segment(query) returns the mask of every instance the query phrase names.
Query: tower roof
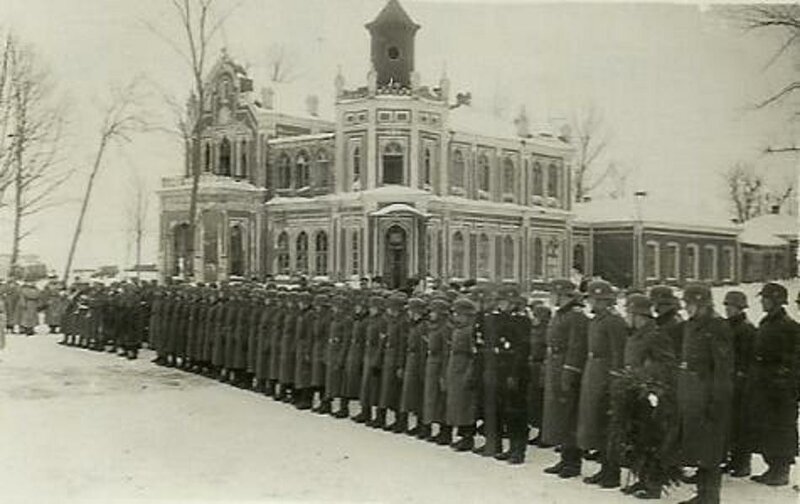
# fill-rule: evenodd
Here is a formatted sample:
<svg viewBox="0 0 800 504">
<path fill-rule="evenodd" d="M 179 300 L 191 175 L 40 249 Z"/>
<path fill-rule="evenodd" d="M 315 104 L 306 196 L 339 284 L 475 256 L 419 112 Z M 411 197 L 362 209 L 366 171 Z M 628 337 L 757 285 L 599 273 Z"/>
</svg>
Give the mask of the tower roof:
<svg viewBox="0 0 800 504">
<path fill-rule="evenodd" d="M 389 0 L 375 19 L 366 25 L 366 29 L 372 30 L 378 27 L 385 26 L 403 26 L 414 31 L 419 29 L 420 25 L 416 24 L 407 13 L 398 0 Z"/>
</svg>

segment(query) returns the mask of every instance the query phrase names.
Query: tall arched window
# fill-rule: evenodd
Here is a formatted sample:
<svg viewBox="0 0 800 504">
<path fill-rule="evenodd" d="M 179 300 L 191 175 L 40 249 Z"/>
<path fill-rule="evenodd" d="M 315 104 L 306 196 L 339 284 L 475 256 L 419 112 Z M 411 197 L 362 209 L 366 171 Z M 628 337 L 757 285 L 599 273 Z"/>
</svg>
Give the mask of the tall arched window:
<svg viewBox="0 0 800 504">
<path fill-rule="evenodd" d="M 281 189 L 287 189 L 291 187 L 291 161 L 289 157 L 286 153 L 281 153 L 278 164 L 278 176 L 279 174 L 278 187 Z"/>
<path fill-rule="evenodd" d="M 477 255 L 477 277 L 487 279 L 490 277 L 490 240 L 486 234 L 481 234 L 479 239 Z"/>
<path fill-rule="evenodd" d="M 509 158 L 505 158 L 503 165 L 503 191 L 504 195 L 513 195 L 515 191 L 515 169 L 513 161 Z"/>
<path fill-rule="evenodd" d="M 695 244 L 687 244 L 686 249 L 685 271 L 684 274 L 686 279 L 697 280 L 699 276 L 698 259 L 698 246 Z"/>
<path fill-rule="evenodd" d="M 230 142 L 227 138 L 223 138 L 220 145 L 219 160 L 219 174 L 225 176 L 231 176 L 231 146 Z"/>
<path fill-rule="evenodd" d="M 535 237 L 533 243 L 532 254 L 533 275 L 541 279 L 544 275 L 544 271 L 543 248 L 543 244 L 541 238 Z"/>
<path fill-rule="evenodd" d="M 289 238 L 287 232 L 282 232 L 279 236 L 277 242 L 277 258 L 278 274 L 288 274 L 290 271 Z"/>
<path fill-rule="evenodd" d="M 301 232 L 296 239 L 296 247 L 295 270 L 299 273 L 308 273 L 308 237 L 305 232 Z"/>
<path fill-rule="evenodd" d="M 559 198 L 559 178 L 560 174 L 558 166 L 554 164 L 550 164 L 548 168 L 548 197 Z"/>
<path fill-rule="evenodd" d="M 532 190 L 534 196 L 544 196 L 543 177 L 543 172 L 542 167 L 539 162 L 535 162 L 533 166 L 532 183 L 533 187 Z"/>
<path fill-rule="evenodd" d="M 209 173 L 207 172 L 211 172 L 211 149 L 210 144 L 206 143 L 205 145 L 204 154 L 204 172 Z"/>
<path fill-rule="evenodd" d="M 503 275 L 504 279 L 513 279 L 514 277 L 515 246 L 513 238 L 510 236 L 506 236 L 503 241 Z"/>
<path fill-rule="evenodd" d="M 465 278 L 465 246 L 463 234 L 458 230 L 453 236 L 452 247 L 452 273 L 454 277 L 461 278 Z"/>
<path fill-rule="evenodd" d="M 247 178 L 248 168 L 248 146 L 246 140 L 243 140 L 241 143 L 240 160 L 239 169 L 238 175 L 237 173 L 238 178 Z"/>
<path fill-rule="evenodd" d="M 328 153 L 325 149 L 320 149 L 317 154 L 317 166 L 316 170 L 317 174 L 317 187 L 328 188 L 330 177 L 330 159 Z"/>
<path fill-rule="evenodd" d="M 230 230 L 229 272 L 231 276 L 244 276 L 245 272 L 245 252 L 244 233 L 242 227 L 238 225 L 233 225 Z"/>
<path fill-rule="evenodd" d="M 321 231 L 316 234 L 315 241 L 315 274 L 320 276 L 328 274 L 328 239 L 327 234 L 323 231 Z"/>
<path fill-rule="evenodd" d="M 484 154 L 480 154 L 478 161 L 478 182 L 480 191 L 489 192 L 490 190 L 490 171 L 489 158 Z"/>
<path fill-rule="evenodd" d="M 361 151 L 359 146 L 353 147 L 352 156 L 352 168 L 353 180 L 354 182 L 360 180 L 361 168 Z"/>
<path fill-rule="evenodd" d="M 382 157 L 383 167 L 383 184 L 403 184 L 404 174 L 404 155 L 403 148 L 399 143 L 391 142 L 385 146 Z"/>
<path fill-rule="evenodd" d="M 426 147 L 424 152 L 423 161 L 423 184 L 430 186 L 431 184 L 432 161 L 432 157 L 431 148 Z"/>
<path fill-rule="evenodd" d="M 295 176 L 296 188 L 299 189 L 309 186 L 310 176 L 308 157 L 305 152 L 301 152 L 296 159 L 296 174 Z"/>
<path fill-rule="evenodd" d="M 461 150 L 455 150 L 453 154 L 451 177 L 451 186 L 459 188 L 464 188 L 465 168 L 465 163 L 464 156 Z"/>
</svg>

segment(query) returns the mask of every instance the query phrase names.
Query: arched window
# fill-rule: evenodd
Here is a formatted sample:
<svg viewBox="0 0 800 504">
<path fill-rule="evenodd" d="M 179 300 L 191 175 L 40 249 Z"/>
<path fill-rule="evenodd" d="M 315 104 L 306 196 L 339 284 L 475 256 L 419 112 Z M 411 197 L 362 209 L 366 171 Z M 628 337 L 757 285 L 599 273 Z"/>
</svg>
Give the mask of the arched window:
<svg viewBox="0 0 800 504">
<path fill-rule="evenodd" d="M 651 280 L 655 280 L 660 278 L 660 246 L 659 242 L 653 241 L 648 241 L 645 245 L 645 259 L 644 257 L 645 275 L 646 279 Z"/>
<path fill-rule="evenodd" d="M 297 237 L 296 242 L 296 247 L 295 270 L 299 273 L 308 273 L 308 237 L 305 232 L 301 232 Z"/>
<path fill-rule="evenodd" d="M 539 162 L 535 162 L 533 166 L 532 181 L 533 186 L 532 191 L 534 196 L 543 196 L 543 189 L 544 191 L 543 182 L 543 172 L 542 167 Z"/>
<path fill-rule="evenodd" d="M 283 189 L 287 189 L 291 187 L 291 161 L 289 157 L 286 153 L 281 153 L 278 164 L 278 173 L 279 177 L 278 184 L 278 188 Z"/>
<path fill-rule="evenodd" d="M 230 142 L 227 138 L 223 138 L 220 145 L 219 160 L 219 174 L 225 176 L 231 176 L 231 146 Z"/>
<path fill-rule="evenodd" d="M 514 277 L 515 246 L 513 238 L 510 236 L 506 236 L 503 241 L 503 275 L 504 279 L 513 279 Z"/>
<path fill-rule="evenodd" d="M 717 247 L 712 245 L 706 245 L 703 249 L 701 259 L 701 279 L 706 280 L 710 280 L 712 281 L 717 279 Z"/>
<path fill-rule="evenodd" d="M 733 280 L 735 276 L 735 256 L 733 247 L 723 247 L 722 257 L 721 272 L 723 276 L 723 280 Z"/>
<path fill-rule="evenodd" d="M 173 231 L 173 240 L 172 275 L 175 276 L 181 276 L 185 271 L 185 261 L 187 253 L 187 249 L 189 244 L 189 225 L 184 223 L 175 227 Z"/>
<path fill-rule="evenodd" d="M 489 158 L 484 154 L 480 154 L 478 161 L 478 178 L 479 190 L 489 193 L 490 189 L 490 171 Z"/>
<path fill-rule="evenodd" d="M 404 160 L 404 156 L 403 147 L 399 144 L 395 142 L 391 142 L 385 146 L 382 157 L 383 165 L 383 184 L 403 184 Z"/>
<path fill-rule="evenodd" d="M 515 191 L 515 169 L 513 161 L 509 158 L 505 158 L 503 165 L 503 191 L 504 195 L 513 195 Z"/>
<path fill-rule="evenodd" d="M 211 149 L 210 144 L 206 143 L 205 145 L 204 154 L 204 170 L 206 173 L 211 172 Z"/>
<path fill-rule="evenodd" d="M 554 164 L 550 164 L 548 168 L 548 197 L 559 198 L 559 170 L 558 166 Z"/>
<path fill-rule="evenodd" d="M 247 178 L 248 171 L 248 158 L 247 143 L 244 139 L 241 143 L 240 161 L 238 177 L 241 178 Z"/>
<path fill-rule="evenodd" d="M 666 246 L 662 254 L 663 259 L 662 266 L 663 275 L 668 279 L 677 280 L 680 276 L 680 267 L 679 269 L 680 261 L 680 245 L 674 242 L 669 242 Z"/>
<path fill-rule="evenodd" d="M 464 278 L 465 274 L 465 247 L 464 238 L 461 232 L 457 231 L 453 236 L 452 245 L 452 275 L 457 278 Z"/>
<path fill-rule="evenodd" d="M 464 188 L 465 168 L 465 163 L 464 156 L 461 150 L 455 150 L 453 154 L 451 177 L 451 186 L 459 188 Z"/>
<path fill-rule="evenodd" d="M 319 276 L 328 275 L 328 241 L 327 234 L 323 231 L 321 231 L 316 234 L 315 241 L 315 274 Z"/>
<path fill-rule="evenodd" d="M 575 244 L 573 251 L 573 268 L 580 273 L 585 273 L 586 269 L 585 263 L 586 259 L 585 249 L 583 244 Z"/>
<path fill-rule="evenodd" d="M 430 148 L 425 148 L 423 159 L 423 184 L 430 186 L 431 184 L 432 160 L 432 154 Z"/>
<path fill-rule="evenodd" d="M 547 243 L 546 258 L 546 274 L 548 278 L 555 278 L 561 275 L 561 265 L 560 261 L 561 253 L 561 244 L 557 238 L 553 238 Z"/>
<path fill-rule="evenodd" d="M 699 274 L 698 267 L 698 246 L 695 244 L 688 244 L 686 248 L 685 274 L 685 278 L 694 280 L 698 279 Z"/>
<path fill-rule="evenodd" d="M 354 182 L 360 180 L 361 166 L 361 151 L 359 146 L 353 147 L 352 156 L 352 167 L 353 180 Z"/>
<path fill-rule="evenodd" d="M 533 275 L 541 279 L 544 275 L 544 270 L 543 266 L 544 262 L 543 257 L 543 244 L 541 238 L 537 237 L 533 240 L 532 255 Z"/>
<path fill-rule="evenodd" d="M 490 277 L 490 242 L 489 237 L 485 234 L 481 234 L 479 239 L 477 255 L 478 255 L 477 262 L 477 277 L 487 279 Z"/>
<path fill-rule="evenodd" d="M 282 232 L 279 236 L 277 242 L 277 252 L 278 274 L 288 274 L 290 271 L 289 238 L 287 232 Z"/>
<path fill-rule="evenodd" d="M 295 181 L 297 189 L 301 189 L 309 186 L 310 176 L 308 160 L 308 155 L 304 152 L 302 152 L 297 156 L 295 164 L 296 170 Z"/>
<path fill-rule="evenodd" d="M 238 225 L 233 225 L 230 230 L 229 272 L 231 276 L 244 276 L 245 272 L 245 250 L 244 235 L 242 227 Z"/>
<path fill-rule="evenodd" d="M 328 153 L 325 149 L 320 149 L 317 154 L 317 187 L 328 188 L 330 177 L 330 159 Z"/>
</svg>

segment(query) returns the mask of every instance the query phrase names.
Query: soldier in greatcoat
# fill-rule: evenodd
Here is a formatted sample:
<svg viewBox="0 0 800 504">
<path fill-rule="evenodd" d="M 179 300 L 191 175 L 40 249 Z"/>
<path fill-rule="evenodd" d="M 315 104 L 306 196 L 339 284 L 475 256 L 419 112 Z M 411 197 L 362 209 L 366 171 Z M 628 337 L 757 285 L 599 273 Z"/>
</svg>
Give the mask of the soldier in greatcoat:
<svg viewBox="0 0 800 504">
<path fill-rule="evenodd" d="M 34 284 L 30 282 L 26 282 L 21 288 L 19 297 L 20 301 L 20 314 L 19 323 L 22 333 L 28 336 L 34 335 L 34 328 L 38 325 L 38 321 L 41 299 L 41 293 Z"/>
<path fill-rule="evenodd" d="M 45 298 L 46 305 L 45 310 L 45 322 L 49 327 L 52 334 L 58 333 L 61 327 L 63 318 L 66 310 L 66 306 L 68 301 L 65 292 L 59 283 L 49 285 L 46 291 Z"/>
<path fill-rule="evenodd" d="M 476 412 L 475 391 L 476 387 L 475 370 L 475 358 L 477 351 L 475 344 L 475 324 L 478 308 L 474 302 L 464 297 L 457 299 L 453 304 L 453 327 L 445 381 L 446 397 L 447 404 L 446 409 L 447 424 L 458 430 L 459 440 L 450 445 L 456 451 L 471 451 L 474 447 Z"/>
<path fill-rule="evenodd" d="M 383 313 L 385 302 L 384 297 L 377 292 L 369 297 L 369 311 L 364 352 L 364 363 L 360 395 L 361 401 L 361 414 L 356 418 L 356 422 L 365 422 L 367 426 L 375 428 L 383 427 L 386 421 L 385 412 L 378 409 L 373 416 L 373 408 L 378 406 L 380 395 L 382 356 L 383 347 L 382 343 L 386 328 L 386 320 Z"/>
<path fill-rule="evenodd" d="M 225 348 L 228 318 L 229 293 L 224 289 L 219 291 L 215 304 L 212 310 L 212 321 L 211 352 L 211 376 L 221 380 L 224 374 L 225 356 Z"/>
<path fill-rule="evenodd" d="M 330 405 L 335 399 L 339 399 L 339 408 L 332 416 L 342 419 L 349 417 L 349 400 L 345 389 L 347 356 L 353 332 L 353 319 L 349 300 L 345 292 L 334 295 L 331 305 L 331 309 L 322 315 L 324 323 L 318 324 L 317 331 L 328 333 L 328 341 L 326 347 L 326 352 L 324 397 L 325 405 L 319 412 L 324 413 L 330 410 Z M 327 299 L 322 302 L 328 303 Z"/>
<path fill-rule="evenodd" d="M 416 422 L 415 427 L 406 432 L 410 435 L 426 438 L 430 435 L 429 429 L 424 429 L 422 423 L 423 383 L 426 349 L 424 338 L 427 331 L 426 313 L 427 309 L 425 301 L 417 297 L 408 300 L 407 314 L 408 326 L 406 333 L 405 352 L 400 403 L 400 412 L 407 417 L 413 414 Z"/>
<path fill-rule="evenodd" d="M 311 384 L 314 391 L 319 397 L 319 404 L 313 411 L 320 414 L 331 414 L 331 396 L 325 391 L 327 374 L 328 358 L 330 354 L 327 348 L 330 341 L 331 309 L 331 301 L 328 294 L 320 293 L 315 298 L 314 307 L 315 313 L 312 331 L 312 373 Z M 333 397 L 338 396 L 338 390 Z"/>
<path fill-rule="evenodd" d="M 20 294 L 20 286 L 15 280 L 11 280 L 5 285 L 3 295 L 3 300 L 5 304 L 6 320 L 6 328 L 9 333 L 15 333 L 19 324 L 21 299 Z"/>
<path fill-rule="evenodd" d="M 687 502 L 707 504 L 719 504 L 721 478 L 720 464 L 724 460 L 733 388 L 733 352 L 731 332 L 727 324 L 714 310 L 710 286 L 695 282 L 686 285 L 683 298 L 689 318 L 683 326 L 681 361 L 679 368 L 677 385 L 679 444 L 682 465 L 697 467 L 697 495 Z"/>
<path fill-rule="evenodd" d="M 579 404 L 577 435 L 578 447 L 584 450 L 596 450 L 600 451 L 601 467 L 597 473 L 584 479 L 585 483 L 598 485 L 602 488 L 614 488 L 620 485 L 620 463 L 612 457 L 607 456 L 610 402 L 609 401 L 613 383 L 620 377 L 624 364 L 624 350 L 628 329 L 625 321 L 615 308 L 616 302 L 616 292 L 611 284 L 600 279 L 589 283 L 587 289 L 589 306 L 594 316 L 588 324 L 588 347 L 586 363 L 582 375 Z"/>
<path fill-rule="evenodd" d="M 405 345 L 408 322 L 405 313 L 405 307 L 407 300 L 407 294 L 400 292 L 395 292 L 388 297 L 385 318 L 385 327 L 382 339 L 382 355 L 381 382 L 379 404 L 379 415 L 385 417 L 388 412 L 392 412 L 395 416 L 395 423 L 386 423 L 381 426 L 384 430 L 399 433 L 404 432 L 408 426 L 408 414 L 399 411 L 405 353 Z"/>
<path fill-rule="evenodd" d="M 649 294 L 656 316 L 655 320 L 661 334 L 669 337 L 672 342 L 675 355 L 680 355 L 682 348 L 683 326 L 682 324 L 683 320 L 680 314 L 681 305 L 680 300 L 675 295 L 672 287 L 665 285 L 656 285 L 651 288 Z"/>
<path fill-rule="evenodd" d="M 296 329 L 298 317 L 298 294 L 290 291 L 287 295 L 285 311 L 281 327 L 280 356 L 279 371 L 280 394 L 277 399 L 285 402 L 289 402 L 293 400 L 296 355 L 295 348 Z"/>
<path fill-rule="evenodd" d="M 274 290 L 269 290 L 264 294 L 263 305 L 259 311 L 260 314 L 257 325 L 257 354 L 255 368 L 256 391 L 267 395 L 271 395 L 272 391 L 268 384 L 270 372 L 269 368 L 271 359 L 272 348 L 271 347 L 271 333 L 272 321 L 275 315 L 275 298 L 276 294 Z"/>
<path fill-rule="evenodd" d="M 475 319 L 474 332 L 476 351 L 474 366 L 476 413 L 476 420 L 482 422 L 478 430 L 483 436 L 485 440 L 483 446 L 474 449 L 475 453 L 484 456 L 493 457 L 503 452 L 502 445 L 503 433 L 501 429 L 500 407 L 498 398 L 500 393 L 498 380 L 497 355 L 494 351 L 496 331 L 488 331 L 488 315 L 495 311 L 497 300 L 496 294 L 487 283 L 471 287 L 469 297 L 476 305 L 477 311 Z"/>
<path fill-rule="evenodd" d="M 345 379 L 342 400 L 348 404 L 349 412 L 349 401 L 360 400 L 360 392 L 364 362 L 364 353 L 367 330 L 367 298 L 363 291 L 357 291 L 353 296 L 352 325 L 352 332 L 347 352 L 345 368 Z M 354 417 L 353 421 L 364 418 L 359 413 L 359 417 Z"/>
<path fill-rule="evenodd" d="M 149 330 L 149 347 L 156 352 L 156 357 L 152 362 L 159 365 L 164 364 L 163 343 L 163 331 L 162 326 L 163 312 L 165 304 L 164 297 L 164 290 L 160 288 L 156 288 L 153 295 L 152 308 L 150 313 Z"/>
<path fill-rule="evenodd" d="M 281 347 L 283 336 L 283 324 L 288 308 L 288 293 L 281 291 L 276 294 L 276 298 L 274 312 L 269 324 L 270 352 L 268 377 L 267 390 L 266 394 L 273 397 L 277 400 L 280 399 L 280 391 L 279 387 L 280 377 Z"/>
<path fill-rule="evenodd" d="M 555 474 L 562 478 L 572 478 L 580 475 L 582 466 L 581 451 L 578 447 L 576 437 L 581 378 L 586 360 L 588 318 L 584 313 L 580 294 L 573 283 L 566 279 L 556 279 L 551 284 L 551 297 L 556 310 L 548 328 L 547 337 L 547 356 L 545 372 L 545 397 L 542 436 L 544 443 L 551 445 L 561 445 L 560 462 L 545 469 L 547 474 Z"/>
<path fill-rule="evenodd" d="M 541 433 L 544 396 L 544 371 L 547 348 L 546 333 L 552 314 L 551 309 L 543 305 L 537 305 L 532 308 L 532 315 L 530 335 L 529 375 L 528 388 L 528 416 L 530 426 L 540 431 L 529 443 L 535 445 L 541 445 Z"/>
<path fill-rule="evenodd" d="M 450 304 L 446 296 L 435 296 L 430 303 L 430 311 L 428 318 L 425 347 L 427 351 L 424 374 L 424 391 L 422 421 L 424 431 L 429 431 L 428 440 L 446 446 L 452 443 L 452 427 L 447 424 L 446 409 L 445 375 L 447 368 L 447 359 L 449 354 L 453 327 L 450 320 Z M 434 424 L 438 425 L 438 432 L 436 436 L 432 436 L 432 428 Z"/>
<path fill-rule="evenodd" d="M 260 322 L 264 305 L 264 290 L 254 290 L 250 300 L 248 315 L 247 352 L 246 370 L 248 383 L 253 385 L 256 373 L 256 368 L 259 351 L 259 347 L 258 343 L 259 335 Z"/>
<path fill-rule="evenodd" d="M 749 417 L 750 400 L 746 395 L 748 391 L 747 383 L 754 361 L 753 357 L 756 332 L 756 328 L 747 318 L 746 310 L 748 306 L 747 298 L 744 292 L 737 290 L 731 290 L 726 293 L 724 300 L 726 321 L 730 327 L 733 339 L 734 357 L 734 371 L 735 375 L 732 405 L 731 427 L 729 441 L 729 459 L 723 471 L 737 478 L 750 476 L 751 470 L 751 452 L 748 445 L 750 430 L 747 425 Z"/>
<path fill-rule="evenodd" d="M 303 410 L 311 409 L 313 396 L 312 380 L 314 327 L 316 315 L 312 306 L 313 296 L 308 292 L 302 292 L 297 295 L 297 310 L 294 334 L 294 343 L 295 357 L 293 387 L 294 399 L 294 404 L 296 408 Z"/>
<path fill-rule="evenodd" d="M 755 341 L 755 357 L 750 382 L 752 393 L 748 394 L 751 410 L 752 447 L 754 452 L 761 454 L 768 466 L 767 472 L 751 477 L 754 481 L 771 486 L 783 486 L 789 483 L 790 469 L 798 453 L 798 413 L 797 402 L 800 397 L 800 366 L 798 360 L 800 353 L 800 325 L 789 316 L 784 308 L 788 300 L 788 293 L 782 285 L 775 283 L 766 283 L 760 292 L 762 307 L 765 313 L 759 324 Z"/>
<path fill-rule="evenodd" d="M 510 443 L 509 449 L 495 455 L 495 458 L 514 464 L 522 464 L 525 459 L 528 437 L 527 399 L 528 363 L 530 352 L 529 334 L 530 330 L 530 320 L 522 308 L 520 293 L 515 285 L 507 284 L 497 288 L 496 309 L 486 317 L 486 338 L 492 342 L 492 353 L 496 356 L 497 366 L 497 373 L 499 432 L 508 434 Z"/>
</svg>

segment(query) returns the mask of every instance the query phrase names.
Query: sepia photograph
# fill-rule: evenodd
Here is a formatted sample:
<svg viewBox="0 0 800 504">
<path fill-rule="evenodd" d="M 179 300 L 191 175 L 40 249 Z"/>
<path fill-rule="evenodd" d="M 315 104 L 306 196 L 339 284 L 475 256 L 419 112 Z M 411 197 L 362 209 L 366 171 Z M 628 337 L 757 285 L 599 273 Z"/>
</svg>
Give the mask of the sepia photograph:
<svg viewBox="0 0 800 504">
<path fill-rule="evenodd" d="M 718 3 L 591 0 L 2 0 L 0 15 L 0 504 L 417 503 L 625 504 L 649 499 L 671 504 L 797 504 L 800 500 L 798 413 L 800 406 L 800 6 L 796 3 Z"/>
</svg>

